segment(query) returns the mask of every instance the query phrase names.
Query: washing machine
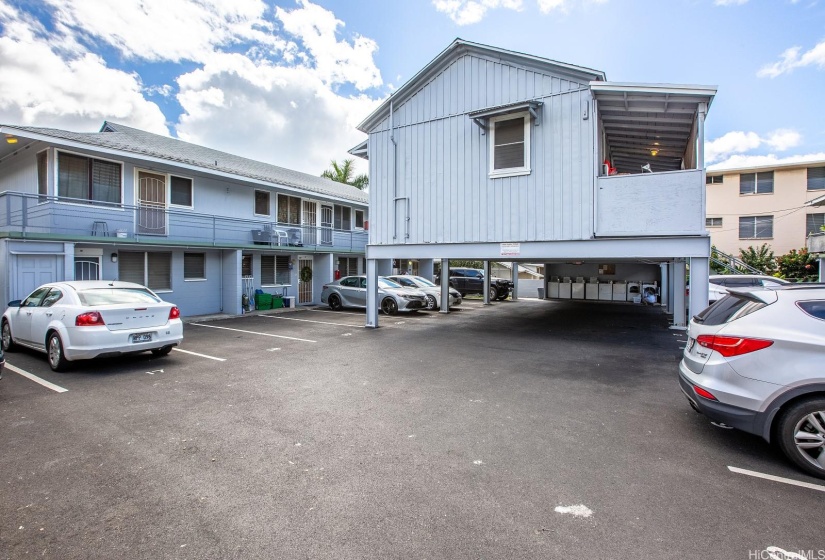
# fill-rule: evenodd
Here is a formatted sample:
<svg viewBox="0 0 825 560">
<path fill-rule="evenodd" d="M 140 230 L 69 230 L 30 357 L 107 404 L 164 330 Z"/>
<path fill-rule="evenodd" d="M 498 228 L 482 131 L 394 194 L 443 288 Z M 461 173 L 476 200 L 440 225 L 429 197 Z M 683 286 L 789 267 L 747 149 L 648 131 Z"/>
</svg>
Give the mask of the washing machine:
<svg viewBox="0 0 825 560">
<path fill-rule="evenodd" d="M 654 281 L 653 283 L 646 282 L 641 284 L 642 303 L 653 305 L 659 304 L 659 290 L 658 283 Z"/>
<path fill-rule="evenodd" d="M 626 301 L 636 303 L 641 303 L 642 297 L 641 286 L 641 282 L 635 281 L 628 281 L 627 284 L 627 288 Z"/>
</svg>

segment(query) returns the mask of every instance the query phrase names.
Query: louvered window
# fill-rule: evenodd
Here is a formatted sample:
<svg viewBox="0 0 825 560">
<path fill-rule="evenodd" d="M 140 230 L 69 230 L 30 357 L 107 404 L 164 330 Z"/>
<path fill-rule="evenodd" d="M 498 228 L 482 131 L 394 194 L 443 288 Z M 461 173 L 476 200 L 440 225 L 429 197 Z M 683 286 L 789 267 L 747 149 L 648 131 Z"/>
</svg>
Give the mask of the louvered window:
<svg viewBox="0 0 825 560">
<path fill-rule="evenodd" d="M 807 168 L 807 190 L 825 190 L 825 167 Z"/>
<path fill-rule="evenodd" d="M 277 222 L 285 224 L 292 224 L 301 225 L 300 217 L 301 199 L 298 197 L 292 197 L 285 195 L 278 195 L 278 207 Z"/>
<path fill-rule="evenodd" d="M 529 152 L 530 138 L 530 116 L 526 114 L 513 115 L 491 118 L 489 124 L 491 148 L 491 177 L 518 174 L 525 174 L 530 172 Z"/>
<path fill-rule="evenodd" d="M 276 284 L 283 285 L 289 285 L 291 284 L 289 267 L 290 257 L 287 255 L 278 255 L 276 258 Z"/>
<path fill-rule="evenodd" d="M 206 279 L 205 270 L 205 253 L 184 253 L 184 279 Z"/>
<path fill-rule="evenodd" d="M 350 207 L 335 205 L 334 208 L 334 229 L 339 230 L 349 231 L 352 229 L 351 220 L 351 209 Z"/>
<path fill-rule="evenodd" d="M 263 215 L 267 216 L 270 215 L 270 196 L 269 192 L 256 190 L 254 194 L 255 199 L 254 202 L 254 213 L 257 215 Z"/>
<path fill-rule="evenodd" d="M 270 285 L 275 284 L 275 272 L 276 264 L 274 255 L 261 255 L 261 285 Z"/>
<path fill-rule="evenodd" d="M 144 285 L 153 290 L 171 290 L 171 253 L 152 252 L 148 253 L 140 252 L 128 252 L 120 251 L 118 257 L 119 280 Z"/>
<path fill-rule="evenodd" d="M 342 276 L 353 276 L 358 275 L 358 257 L 339 257 L 338 265 L 338 269 Z"/>
<path fill-rule="evenodd" d="M 261 260 L 261 281 L 262 285 L 290 285 L 290 276 L 289 263 L 290 257 L 287 255 L 262 255 Z"/>
<path fill-rule="evenodd" d="M 806 221 L 806 236 L 814 233 L 818 233 L 822 231 L 821 227 L 822 228 L 825 224 L 825 213 L 818 213 L 814 214 L 807 214 Z"/>
<path fill-rule="evenodd" d="M 57 192 L 60 197 L 96 202 L 121 203 L 121 180 L 122 168 L 121 164 L 60 152 L 58 156 L 58 181 Z"/>
<path fill-rule="evenodd" d="M 747 194 L 768 194 L 774 192 L 774 171 L 764 172 L 744 174 L 740 174 L 740 195 Z"/>
<path fill-rule="evenodd" d="M 768 239 L 773 237 L 773 216 L 752 216 L 748 217 L 739 217 L 739 239 Z"/>
</svg>

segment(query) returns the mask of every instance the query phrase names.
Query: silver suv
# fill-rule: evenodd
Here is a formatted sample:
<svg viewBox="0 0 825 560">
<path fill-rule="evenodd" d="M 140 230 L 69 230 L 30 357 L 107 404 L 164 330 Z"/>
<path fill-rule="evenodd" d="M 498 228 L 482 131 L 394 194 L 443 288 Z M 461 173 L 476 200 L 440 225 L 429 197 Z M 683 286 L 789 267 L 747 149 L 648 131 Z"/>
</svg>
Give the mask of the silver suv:
<svg viewBox="0 0 825 560">
<path fill-rule="evenodd" d="M 692 407 L 718 424 L 758 435 L 770 442 L 775 442 L 792 462 L 811 475 L 825 478 L 825 284 L 789 284 L 784 286 L 755 288 L 747 290 L 732 289 L 729 294 L 694 317 L 688 327 L 688 339 L 679 370 L 681 387 Z"/>
</svg>

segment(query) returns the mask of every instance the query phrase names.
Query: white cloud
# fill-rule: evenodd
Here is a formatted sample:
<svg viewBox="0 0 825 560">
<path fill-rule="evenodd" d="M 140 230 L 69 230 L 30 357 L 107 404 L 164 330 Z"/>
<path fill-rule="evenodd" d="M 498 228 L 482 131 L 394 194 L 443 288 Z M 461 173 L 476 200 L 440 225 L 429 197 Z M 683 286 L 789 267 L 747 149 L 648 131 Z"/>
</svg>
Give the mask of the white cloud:
<svg viewBox="0 0 825 560">
<path fill-rule="evenodd" d="M 747 4 L 748 0 L 714 0 L 714 4 L 718 6 L 735 6 Z"/>
<path fill-rule="evenodd" d="M 555 11 L 566 13 L 571 9 L 571 7 L 577 4 L 604 4 L 609 0 L 537 0 L 538 6 L 540 11 L 545 14 Z"/>
<path fill-rule="evenodd" d="M 519 11 L 523 8 L 522 0 L 433 0 L 433 4 L 436 10 L 446 14 L 458 25 L 468 25 L 477 23 L 484 18 L 488 10 L 493 9 L 502 8 Z"/>
<path fill-rule="evenodd" d="M 774 78 L 786 73 L 790 73 L 793 69 L 811 66 L 816 66 L 821 69 L 825 69 L 825 39 L 809 50 L 803 53 L 801 47 L 795 46 L 784 51 L 780 56 L 780 60 L 774 63 L 763 66 L 757 73 L 757 77 L 763 77 Z"/>
<path fill-rule="evenodd" d="M 761 166 L 770 166 L 786 164 L 809 163 L 818 163 L 825 160 L 825 152 L 784 157 L 778 157 L 774 154 L 764 155 L 734 155 L 721 162 L 708 166 L 708 170 L 714 171 L 730 169 L 758 167 Z"/>
<path fill-rule="evenodd" d="M 85 131 L 98 129 L 105 119 L 118 120 L 155 133 L 168 134 L 164 116 L 157 105 L 146 100 L 141 93 L 143 88 L 140 77 L 135 74 L 109 68 L 104 60 L 96 54 L 82 51 L 73 41 L 60 37 L 51 42 L 44 39 L 45 29 L 37 20 L 17 12 L 0 0 L 0 23 L 4 28 L 4 34 L 0 38 L 0 66 L 3 78 L 0 82 L 0 122 L 35 126 L 44 125 Z"/>
<path fill-rule="evenodd" d="M 769 133 L 766 137 L 761 137 L 755 132 L 732 131 L 714 140 L 705 143 L 705 160 L 710 163 L 725 158 L 729 158 L 733 155 L 740 154 L 757 149 L 764 145 L 766 145 L 775 150 L 782 151 L 798 146 L 802 139 L 801 135 L 796 131 L 784 129 L 780 129 Z"/>
</svg>

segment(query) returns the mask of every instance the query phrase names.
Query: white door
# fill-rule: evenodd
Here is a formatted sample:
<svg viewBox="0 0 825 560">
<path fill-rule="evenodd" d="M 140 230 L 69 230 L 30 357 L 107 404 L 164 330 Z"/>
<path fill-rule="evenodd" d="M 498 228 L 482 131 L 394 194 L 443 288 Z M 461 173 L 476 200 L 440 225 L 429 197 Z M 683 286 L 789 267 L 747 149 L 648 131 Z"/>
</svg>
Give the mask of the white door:
<svg viewBox="0 0 825 560">
<path fill-rule="evenodd" d="M 302 203 L 302 219 L 303 241 L 304 246 L 315 246 L 318 242 L 318 231 L 317 233 L 318 217 L 317 202 L 304 200 Z"/>
<path fill-rule="evenodd" d="M 333 243 L 333 210 L 332 206 L 322 205 L 321 208 L 321 244 L 330 245 Z"/>
<path fill-rule="evenodd" d="M 138 214 L 137 233 L 142 234 L 166 235 L 166 191 L 165 176 L 144 172 L 138 172 Z"/>
<path fill-rule="evenodd" d="M 298 304 L 309 304 L 313 303 L 313 291 L 312 287 L 313 283 L 313 261 L 311 257 L 299 257 L 298 262 L 298 275 L 299 279 L 298 288 Z M 307 282 L 302 278 L 308 278 Z"/>
<path fill-rule="evenodd" d="M 58 256 L 50 255 L 36 256 L 38 255 L 17 255 L 17 264 L 16 281 L 13 292 L 10 295 L 12 299 L 22 299 L 26 297 L 36 289 L 39 285 L 57 281 L 58 264 L 57 262 Z"/>
</svg>

